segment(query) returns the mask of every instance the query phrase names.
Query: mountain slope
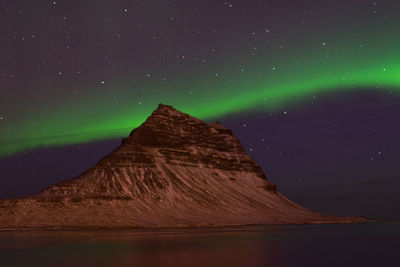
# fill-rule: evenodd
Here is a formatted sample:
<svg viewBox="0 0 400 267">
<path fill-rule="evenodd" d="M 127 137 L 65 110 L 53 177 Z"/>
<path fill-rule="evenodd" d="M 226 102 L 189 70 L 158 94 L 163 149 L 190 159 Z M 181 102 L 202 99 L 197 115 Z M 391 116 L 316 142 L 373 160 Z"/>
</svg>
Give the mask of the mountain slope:
<svg viewBox="0 0 400 267">
<path fill-rule="evenodd" d="M 275 185 L 269 182 L 259 166 L 247 155 L 239 141 L 230 130 L 217 123 L 209 124 L 176 110 L 169 106 L 160 104 L 147 120 L 122 141 L 122 145 L 113 152 L 105 157 L 96 165 L 74 179 L 54 185 L 35 195 L 24 198 L 0 201 L 0 228 L 43 228 L 142 227 L 217 225 L 348 222 L 365 221 L 360 217 L 340 218 L 321 215 L 310 211 L 290 201 L 278 192 Z"/>
</svg>

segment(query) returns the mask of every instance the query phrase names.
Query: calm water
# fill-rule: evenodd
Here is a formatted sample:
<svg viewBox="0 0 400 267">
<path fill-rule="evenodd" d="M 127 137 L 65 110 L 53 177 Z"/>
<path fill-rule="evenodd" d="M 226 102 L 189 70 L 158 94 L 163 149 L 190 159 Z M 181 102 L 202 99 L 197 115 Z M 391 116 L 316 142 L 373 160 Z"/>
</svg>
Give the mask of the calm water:
<svg viewBox="0 0 400 267">
<path fill-rule="evenodd" d="M 0 232 L 0 266 L 159 266 L 316 266 L 400 266 L 400 223 L 379 224 L 325 225 L 231 227 L 227 228 L 166 230 L 152 231 L 73 231 L 51 232 Z"/>
</svg>

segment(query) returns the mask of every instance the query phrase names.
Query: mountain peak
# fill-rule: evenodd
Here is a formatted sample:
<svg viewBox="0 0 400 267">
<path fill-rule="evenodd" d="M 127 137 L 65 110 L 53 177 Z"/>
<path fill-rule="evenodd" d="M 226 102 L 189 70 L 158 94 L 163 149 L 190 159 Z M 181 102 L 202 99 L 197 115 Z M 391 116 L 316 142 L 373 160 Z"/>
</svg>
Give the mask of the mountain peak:
<svg viewBox="0 0 400 267">
<path fill-rule="evenodd" d="M 160 103 L 157 108 L 157 110 L 161 110 L 165 109 L 170 110 L 176 110 L 173 106 L 169 105 L 166 105 L 162 103 Z"/>
<path fill-rule="evenodd" d="M 186 114 L 176 109 L 172 106 L 171 105 L 167 105 L 160 103 L 157 108 L 157 109 L 153 111 L 152 116 L 155 115 L 159 115 L 176 116 L 182 116 L 187 115 L 188 117 L 188 114 Z"/>
<path fill-rule="evenodd" d="M 161 104 L 152 113 L 142 125 L 132 131 L 129 138 L 125 139 L 123 143 L 128 143 L 132 145 L 136 145 L 156 147 L 164 147 L 184 149 L 188 146 L 201 146 L 204 148 L 217 149 L 225 151 L 233 151 L 240 150 L 240 153 L 245 153 L 238 139 L 234 137 L 231 130 L 217 123 L 209 124 L 190 115 L 182 112 L 168 105 Z"/>
</svg>

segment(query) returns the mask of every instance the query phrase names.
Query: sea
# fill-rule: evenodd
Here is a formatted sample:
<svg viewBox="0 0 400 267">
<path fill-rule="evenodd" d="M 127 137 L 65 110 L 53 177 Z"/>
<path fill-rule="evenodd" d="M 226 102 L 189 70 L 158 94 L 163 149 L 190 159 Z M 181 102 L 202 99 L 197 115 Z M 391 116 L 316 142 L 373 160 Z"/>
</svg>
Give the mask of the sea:
<svg viewBox="0 0 400 267">
<path fill-rule="evenodd" d="M 122 230 L 70 231 L 0 231 L 0 266 L 74 266 L 186 266 L 190 267 L 199 266 L 343 266 L 400 266 L 400 223 L 390 223 L 343 224 L 309 225 L 249 226 L 169 229 L 138 229 Z"/>
</svg>

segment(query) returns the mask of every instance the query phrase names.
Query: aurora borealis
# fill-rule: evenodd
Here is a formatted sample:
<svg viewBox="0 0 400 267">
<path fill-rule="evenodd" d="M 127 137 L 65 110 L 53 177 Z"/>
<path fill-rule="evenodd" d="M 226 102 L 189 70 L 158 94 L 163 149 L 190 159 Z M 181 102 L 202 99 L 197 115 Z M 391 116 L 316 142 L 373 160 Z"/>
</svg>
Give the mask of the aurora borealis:
<svg viewBox="0 0 400 267">
<path fill-rule="evenodd" d="M 142 122 L 160 102 L 170 105 L 205 120 L 218 119 L 225 115 L 277 111 L 295 105 L 310 102 L 321 93 L 368 88 L 374 88 L 398 94 L 400 86 L 400 51 L 398 35 L 399 9 L 396 1 L 297 1 L 207 1 L 200 3 L 193 1 L 134 1 L 96 2 L 95 8 L 88 3 L 48 1 L 34 4 L 23 1 L 2 1 L 2 25 L 10 25 L 3 29 L 0 122 L 0 155 L 8 155 L 40 147 L 74 144 L 125 136 Z"/>
<path fill-rule="evenodd" d="M 23 196 L 34 193 L 49 185 L 74 177 L 90 167 L 120 144 L 120 140 L 147 118 L 160 102 L 207 121 L 218 121 L 233 130 L 249 154 L 264 170 L 268 177 L 288 197 L 305 206 L 325 214 L 348 215 L 357 214 L 380 218 L 398 218 L 400 181 L 398 175 L 398 152 L 400 148 L 400 127 L 397 122 L 400 112 L 400 1 L 332 0 L 260 0 L 204 1 L 184 0 L 47 1 L 5 0 L 0 2 L 0 183 L 0 198 Z"/>
</svg>

